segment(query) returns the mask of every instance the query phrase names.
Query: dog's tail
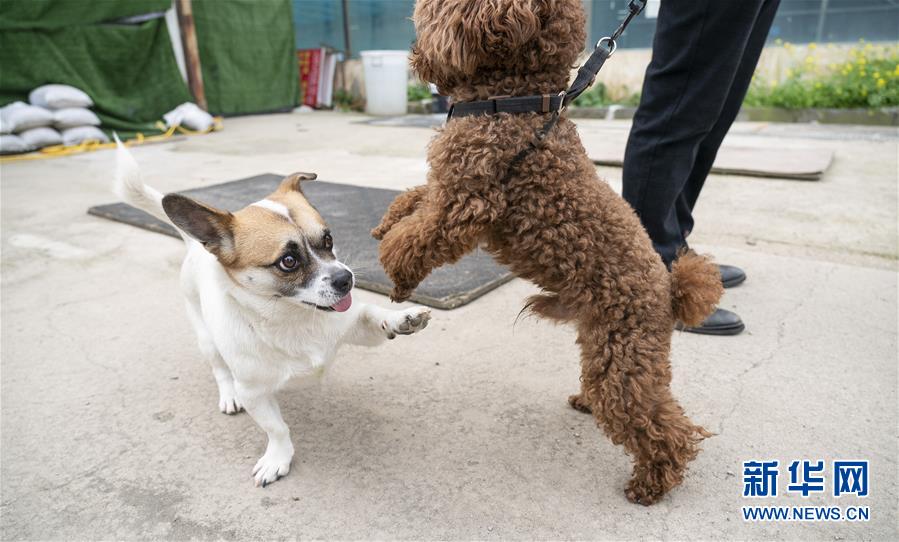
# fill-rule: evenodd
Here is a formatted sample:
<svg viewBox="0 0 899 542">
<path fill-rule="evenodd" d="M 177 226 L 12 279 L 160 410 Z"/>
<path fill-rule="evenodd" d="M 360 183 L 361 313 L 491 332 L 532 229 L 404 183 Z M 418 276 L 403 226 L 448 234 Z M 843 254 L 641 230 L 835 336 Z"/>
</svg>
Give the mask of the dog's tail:
<svg viewBox="0 0 899 542">
<path fill-rule="evenodd" d="M 122 143 L 116 134 L 115 139 L 117 145 L 116 158 L 116 168 L 114 188 L 114 193 L 127 203 L 142 210 L 167 223 L 172 224 L 163 208 L 162 203 L 163 194 L 143 182 L 140 170 L 136 161 L 130 152 Z"/>
<path fill-rule="evenodd" d="M 687 250 L 679 255 L 672 265 L 670 276 L 671 280 L 672 308 L 676 319 L 688 326 L 698 326 L 713 312 L 723 294 L 723 289 L 719 270 L 708 258 L 697 254 L 691 250 Z"/>
</svg>

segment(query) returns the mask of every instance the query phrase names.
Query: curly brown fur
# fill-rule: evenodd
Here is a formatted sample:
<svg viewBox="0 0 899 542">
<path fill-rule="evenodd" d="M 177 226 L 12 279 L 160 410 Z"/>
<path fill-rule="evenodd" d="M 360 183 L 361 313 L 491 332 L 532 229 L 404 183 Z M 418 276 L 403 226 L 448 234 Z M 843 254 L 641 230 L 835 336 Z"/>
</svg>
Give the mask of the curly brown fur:
<svg viewBox="0 0 899 542">
<path fill-rule="evenodd" d="M 377 240 L 381 240 L 386 232 L 390 230 L 396 222 L 415 211 L 423 196 L 427 191 L 427 185 L 422 185 L 409 190 L 397 196 L 391 204 L 378 226 L 371 231 L 371 235 Z"/>
<path fill-rule="evenodd" d="M 535 113 L 518 115 L 472 116 L 452 120 L 433 140 L 427 153 L 431 167 L 426 185 L 399 197 L 374 233 L 381 237 L 380 260 L 395 285 L 391 299 L 403 301 L 434 268 L 454 262 L 480 244 L 518 275 L 541 286 L 545 293 L 530 299 L 531 309 L 539 315 L 576 324 L 581 351 L 582 390 L 570 400 L 573 407 L 591 412 L 609 437 L 635 457 L 634 471 L 625 493 L 631 501 L 649 505 L 681 482 L 688 463 L 698 454 L 698 443 L 709 434 L 689 420 L 670 392 L 669 342 L 677 314 L 698 317 L 719 295 L 707 288 L 709 275 L 692 256 L 670 276 L 632 209 L 601 180 L 582 147 L 574 125 L 564 115 L 542 146 L 522 159 L 511 177 L 506 172 L 512 158 L 529 144 L 548 116 Z M 526 95 L 558 92 L 566 87 L 569 71 L 584 43 L 584 16 L 580 0 L 418 0 L 414 16 L 418 37 L 412 60 L 421 77 L 432 82 L 456 100 L 484 99 L 497 94 Z"/>
</svg>

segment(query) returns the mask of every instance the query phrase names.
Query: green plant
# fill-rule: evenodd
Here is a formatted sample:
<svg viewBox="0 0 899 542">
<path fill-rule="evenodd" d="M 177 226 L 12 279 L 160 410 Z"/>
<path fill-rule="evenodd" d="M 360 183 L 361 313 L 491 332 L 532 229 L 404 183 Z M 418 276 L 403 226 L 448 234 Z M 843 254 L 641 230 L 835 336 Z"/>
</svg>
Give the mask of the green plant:
<svg viewBox="0 0 899 542">
<path fill-rule="evenodd" d="M 602 82 L 597 82 L 585 91 L 573 101 L 572 105 L 580 107 L 598 107 L 610 104 L 606 87 Z"/>
<path fill-rule="evenodd" d="M 823 65 L 817 53 L 817 46 L 813 43 L 808 46 L 808 54 L 800 66 L 786 70 L 784 81 L 768 80 L 758 75 L 754 78 L 744 103 L 751 106 L 766 106 L 788 108 L 870 108 L 899 106 L 899 45 L 877 46 L 861 43 L 849 50 L 846 62 Z M 793 46 L 785 42 L 782 46 L 788 52 L 793 51 Z"/>
<path fill-rule="evenodd" d="M 421 83 L 407 85 L 407 101 L 411 102 L 431 99 L 432 95 L 428 85 Z"/>
<path fill-rule="evenodd" d="M 336 89 L 334 92 L 333 101 L 335 108 L 341 111 L 362 111 L 364 107 L 364 101 L 359 97 L 343 89 Z"/>
<path fill-rule="evenodd" d="M 593 86 L 588 89 L 575 100 L 572 105 L 579 107 L 600 107 L 615 104 L 619 105 L 634 106 L 638 105 L 640 100 L 640 93 L 634 93 L 623 99 L 612 99 L 609 94 L 607 87 L 601 82 L 596 82 Z"/>
</svg>

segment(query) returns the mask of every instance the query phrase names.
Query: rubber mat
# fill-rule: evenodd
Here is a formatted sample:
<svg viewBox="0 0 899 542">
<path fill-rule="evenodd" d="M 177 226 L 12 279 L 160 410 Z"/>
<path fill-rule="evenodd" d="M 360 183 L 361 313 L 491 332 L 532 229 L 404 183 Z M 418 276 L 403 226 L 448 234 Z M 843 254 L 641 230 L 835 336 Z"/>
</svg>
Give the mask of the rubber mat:
<svg viewBox="0 0 899 542">
<path fill-rule="evenodd" d="M 392 284 L 383 271 L 378 260 L 378 242 L 368 234 L 378 223 L 392 200 L 398 195 L 398 191 L 331 183 L 316 180 L 304 184 L 303 189 L 307 197 L 328 223 L 339 250 L 339 257 L 355 271 L 358 287 L 386 295 L 391 290 Z M 452 309 L 468 303 L 511 279 L 513 275 L 505 268 L 495 263 L 487 253 L 474 252 L 453 265 L 447 265 L 436 270 L 421 284 L 412 297 L 411 301 L 442 309 Z M 218 208 L 234 211 L 263 198 L 275 190 L 284 176 L 272 174 L 266 174 L 253 177 L 197 189 L 180 192 Z M 93 207 L 88 210 L 89 214 L 132 225 L 151 231 L 179 237 L 173 227 L 124 202 Z"/>
<path fill-rule="evenodd" d="M 773 148 L 743 147 L 725 144 L 720 149 L 710 172 L 715 174 L 738 175 L 813 181 L 818 180 L 829 167 L 833 159 L 833 152 L 826 149 L 796 148 Z M 621 167 L 624 155 L 625 144 L 605 141 L 601 144 L 593 144 L 589 141 L 583 141 L 592 161 L 598 165 Z"/>
</svg>

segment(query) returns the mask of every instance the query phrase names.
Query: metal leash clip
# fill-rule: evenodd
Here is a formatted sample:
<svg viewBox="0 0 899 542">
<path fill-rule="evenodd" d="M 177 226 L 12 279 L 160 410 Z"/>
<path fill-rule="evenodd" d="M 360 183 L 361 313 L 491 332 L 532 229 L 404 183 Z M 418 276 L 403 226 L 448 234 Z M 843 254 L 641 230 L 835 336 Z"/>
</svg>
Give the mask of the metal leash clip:
<svg viewBox="0 0 899 542">
<path fill-rule="evenodd" d="M 566 90 L 563 90 L 559 92 L 558 97 L 560 98 L 559 103 L 558 109 L 556 111 L 557 114 L 562 112 L 562 111 L 565 107 L 565 99 L 567 92 Z"/>
<path fill-rule="evenodd" d="M 596 44 L 594 48 L 599 48 L 604 41 L 608 41 L 609 45 L 608 50 L 609 52 L 607 57 L 611 57 L 617 49 L 617 42 L 611 37 L 607 36 L 599 39 Z"/>
</svg>

